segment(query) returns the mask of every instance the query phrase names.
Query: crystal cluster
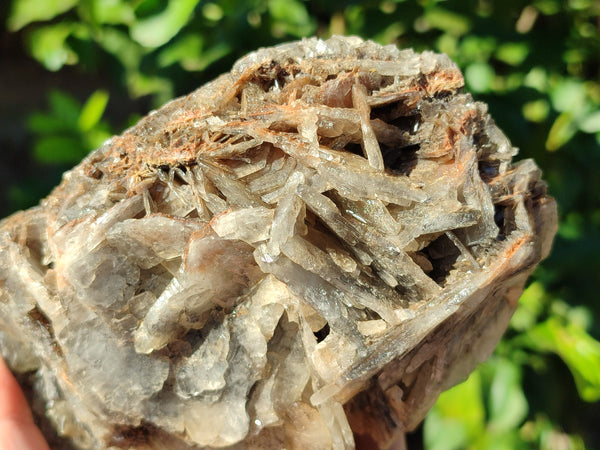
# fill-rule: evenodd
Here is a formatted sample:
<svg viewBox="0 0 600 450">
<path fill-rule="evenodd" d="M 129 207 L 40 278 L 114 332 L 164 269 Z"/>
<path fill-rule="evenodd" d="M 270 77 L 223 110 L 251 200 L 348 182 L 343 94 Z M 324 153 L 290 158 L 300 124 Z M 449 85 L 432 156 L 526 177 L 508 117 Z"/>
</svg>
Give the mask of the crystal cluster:
<svg viewBox="0 0 600 450">
<path fill-rule="evenodd" d="M 548 253 L 556 227 L 556 211 L 533 160 L 511 163 L 516 151 L 487 113 L 486 106 L 463 92 L 463 75 L 445 55 L 417 53 L 354 38 L 335 37 L 326 41 L 310 39 L 257 51 L 236 62 L 232 70 L 187 96 L 172 101 L 85 158 L 39 206 L 0 222 L 0 346 L 14 371 L 35 373 L 34 392 L 57 431 L 80 448 L 354 448 L 356 437 L 383 449 L 420 422 L 440 392 L 464 378 L 491 351 L 507 325 L 529 272 Z"/>
</svg>

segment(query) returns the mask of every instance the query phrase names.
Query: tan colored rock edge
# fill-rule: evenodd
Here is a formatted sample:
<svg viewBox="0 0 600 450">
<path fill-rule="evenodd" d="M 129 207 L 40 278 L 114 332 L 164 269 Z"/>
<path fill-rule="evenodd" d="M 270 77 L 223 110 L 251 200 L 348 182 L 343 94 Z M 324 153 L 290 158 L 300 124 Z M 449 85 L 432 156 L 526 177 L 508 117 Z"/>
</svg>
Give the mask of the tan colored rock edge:
<svg viewBox="0 0 600 450">
<path fill-rule="evenodd" d="M 13 371 L 35 371 L 35 395 L 46 403 L 46 414 L 59 432 L 80 448 L 186 449 L 191 448 L 353 448 L 356 434 L 384 448 L 421 421 L 441 391 L 460 381 L 492 351 L 506 327 L 530 271 L 548 254 L 556 228 L 556 207 L 533 160 L 511 162 L 517 151 L 489 117 L 486 106 L 464 92 L 461 72 L 445 55 L 386 47 L 354 38 L 310 39 L 257 51 L 236 62 L 231 72 L 149 114 L 134 127 L 107 142 L 64 176 L 62 183 L 38 206 L 0 221 L 0 346 Z"/>
</svg>

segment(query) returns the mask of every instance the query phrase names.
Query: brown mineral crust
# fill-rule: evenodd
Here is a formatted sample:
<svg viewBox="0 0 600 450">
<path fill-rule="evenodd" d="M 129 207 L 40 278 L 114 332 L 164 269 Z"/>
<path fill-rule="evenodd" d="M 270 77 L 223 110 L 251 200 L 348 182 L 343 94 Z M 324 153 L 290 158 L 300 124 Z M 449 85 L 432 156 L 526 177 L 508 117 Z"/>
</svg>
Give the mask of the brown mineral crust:
<svg viewBox="0 0 600 450">
<path fill-rule="evenodd" d="M 189 109 L 195 102 L 194 94 L 172 101 L 167 108 L 162 108 L 159 120 L 150 115 L 128 132 L 113 138 L 104 159 L 113 160 L 101 174 L 118 177 L 122 173 L 128 173 L 133 180 L 144 179 L 153 173 L 148 169 L 165 166 L 192 164 L 200 154 L 216 153 L 230 143 L 218 141 L 219 135 L 211 136 L 208 140 L 188 139 L 186 130 L 196 121 L 202 120 L 220 113 L 226 113 L 230 104 L 239 102 L 242 89 L 248 84 L 259 81 L 269 83 L 281 76 L 300 73 L 310 75 L 315 69 L 333 64 L 331 60 L 303 60 L 298 64 L 273 62 L 257 64 L 245 70 L 234 83 L 232 75 L 223 75 L 214 82 L 214 93 L 205 103 L 222 107 L 215 109 L 202 108 Z M 413 80 L 401 89 L 374 98 L 376 103 L 385 103 L 402 98 L 411 99 L 404 105 L 410 108 L 425 96 L 429 97 L 444 93 L 453 93 L 464 86 L 464 78 L 457 67 L 450 69 L 439 69 Z M 275 110 L 279 116 L 288 116 L 291 121 L 304 106 L 292 103 L 296 98 L 298 89 L 308 84 L 316 85 L 317 81 L 308 76 L 299 83 L 293 81 L 285 86 L 275 103 L 267 103 L 260 106 L 260 111 L 249 114 L 237 125 L 241 128 L 259 129 L 266 118 Z M 358 81 L 372 90 L 378 86 L 369 86 L 370 78 L 356 68 L 335 78 L 336 86 L 327 86 L 332 82 L 327 82 L 322 85 L 315 100 L 320 104 L 332 107 L 352 107 L 352 101 L 350 93 L 352 85 Z M 360 60 L 350 58 L 334 62 L 351 68 Z M 139 133 L 139 128 L 151 131 L 149 136 L 142 137 Z"/>
<path fill-rule="evenodd" d="M 446 56 L 385 47 L 355 38 L 335 37 L 326 41 L 310 39 L 252 53 L 236 63 L 231 72 L 150 114 L 120 136 L 113 137 L 69 173 L 42 205 L 0 221 L 0 345 L 14 371 L 37 373 L 34 392 L 57 431 L 80 448 L 352 448 L 356 444 L 386 448 L 418 425 L 441 391 L 464 379 L 493 349 L 507 325 L 529 273 L 548 254 L 556 228 L 556 210 L 534 161 L 511 162 L 517 152 L 487 114 L 487 107 L 461 92 L 464 82 L 460 71 Z"/>
</svg>

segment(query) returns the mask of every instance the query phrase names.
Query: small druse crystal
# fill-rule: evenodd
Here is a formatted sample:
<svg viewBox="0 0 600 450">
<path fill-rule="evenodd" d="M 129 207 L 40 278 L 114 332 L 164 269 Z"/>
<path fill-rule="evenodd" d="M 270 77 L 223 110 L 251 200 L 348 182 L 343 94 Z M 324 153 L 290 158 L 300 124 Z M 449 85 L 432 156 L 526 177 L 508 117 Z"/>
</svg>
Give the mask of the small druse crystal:
<svg viewBox="0 0 600 450">
<path fill-rule="evenodd" d="M 37 207 L 0 222 L 0 346 L 14 371 L 35 373 L 34 393 L 57 432 L 81 448 L 292 448 L 303 449 L 354 448 L 356 435 L 384 449 L 420 422 L 440 392 L 463 379 L 491 351 L 505 329 L 529 272 L 548 253 L 556 226 L 556 213 L 534 161 L 511 162 L 516 151 L 487 113 L 487 107 L 463 92 L 463 76 L 447 56 L 381 46 L 355 38 L 335 37 L 326 41 L 311 39 L 257 51 L 238 61 L 229 73 L 148 115 L 136 126 L 109 141 L 64 176 L 62 184 Z"/>
</svg>

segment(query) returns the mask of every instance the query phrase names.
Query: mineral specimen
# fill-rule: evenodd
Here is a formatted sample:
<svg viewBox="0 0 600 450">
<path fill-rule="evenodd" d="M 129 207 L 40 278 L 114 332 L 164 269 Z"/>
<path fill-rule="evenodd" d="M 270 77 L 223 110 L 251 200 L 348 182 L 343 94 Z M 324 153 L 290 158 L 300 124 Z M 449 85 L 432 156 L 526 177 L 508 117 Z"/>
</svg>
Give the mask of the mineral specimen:
<svg viewBox="0 0 600 450">
<path fill-rule="evenodd" d="M 80 448 L 345 448 L 353 448 L 355 437 L 383 449 L 420 422 L 440 392 L 464 378 L 491 351 L 507 325 L 529 272 L 549 251 L 556 226 L 556 209 L 533 161 L 510 162 L 517 152 L 487 113 L 486 106 L 463 92 L 463 75 L 446 56 L 427 52 L 420 54 L 353 38 L 335 37 L 328 40 L 309 39 L 258 51 L 239 60 L 231 70 L 188 96 L 174 100 L 102 146 L 66 175 L 59 187 L 37 207 L 14 215 L 0 222 L 0 344 L 5 357 L 16 372 L 35 372 L 34 392 L 57 431 Z"/>
</svg>

